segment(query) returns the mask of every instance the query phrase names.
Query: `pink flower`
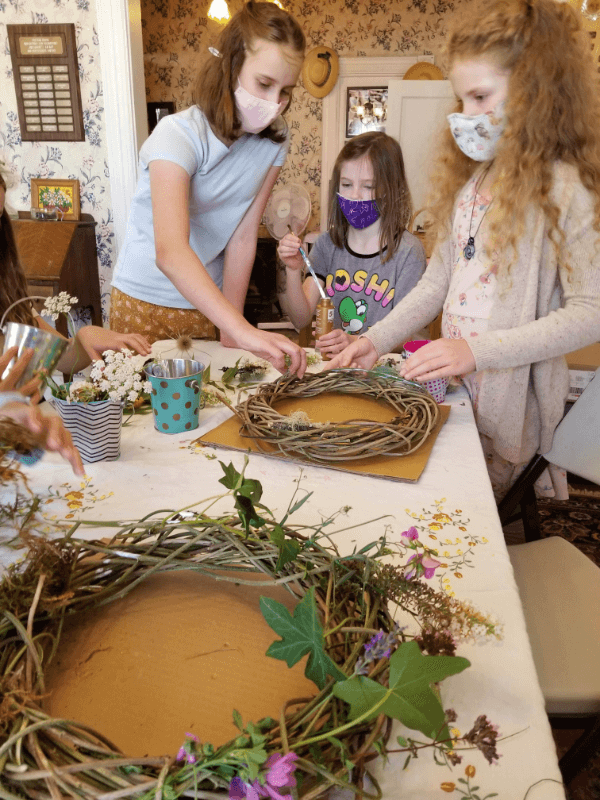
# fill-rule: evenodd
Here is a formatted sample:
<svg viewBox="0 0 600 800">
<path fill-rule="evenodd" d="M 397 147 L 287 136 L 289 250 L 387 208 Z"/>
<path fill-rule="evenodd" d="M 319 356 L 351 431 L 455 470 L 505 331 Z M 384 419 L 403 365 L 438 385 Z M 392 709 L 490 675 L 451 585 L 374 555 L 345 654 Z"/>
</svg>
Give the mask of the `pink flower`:
<svg viewBox="0 0 600 800">
<path fill-rule="evenodd" d="M 413 542 L 419 538 L 417 529 L 413 526 L 406 531 L 401 534 L 401 543 L 406 546 L 411 546 Z"/>
<path fill-rule="evenodd" d="M 422 573 L 427 580 L 434 576 L 436 568 L 440 566 L 442 563 L 424 554 L 413 554 L 408 560 L 407 565 L 414 560 L 415 562 L 412 569 L 409 572 L 405 573 L 405 578 L 408 580 L 419 577 Z"/>
<path fill-rule="evenodd" d="M 176 757 L 176 761 L 186 761 L 190 764 L 194 764 L 197 759 L 195 751 L 196 749 L 195 745 L 200 742 L 196 735 L 189 733 L 184 734 L 191 740 L 185 743 L 180 747 Z"/>
<path fill-rule="evenodd" d="M 240 777 L 234 777 L 230 783 L 229 790 L 229 800 L 260 800 L 260 798 L 270 798 L 274 800 L 292 800 L 289 794 L 282 795 L 276 790 L 284 788 L 288 789 L 296 786 L 296 780 L 293 775 L 296 768 L 295 763 L 298 757 L 293 751 L 282 757 L 278 752 L 270 756 L 265 763 L 265 767 L 268 771 L 265 777 L 265 783 L 261 785 L 260 780 L 255 780 L 252 784 L 244 782 Z"/>
</svg>

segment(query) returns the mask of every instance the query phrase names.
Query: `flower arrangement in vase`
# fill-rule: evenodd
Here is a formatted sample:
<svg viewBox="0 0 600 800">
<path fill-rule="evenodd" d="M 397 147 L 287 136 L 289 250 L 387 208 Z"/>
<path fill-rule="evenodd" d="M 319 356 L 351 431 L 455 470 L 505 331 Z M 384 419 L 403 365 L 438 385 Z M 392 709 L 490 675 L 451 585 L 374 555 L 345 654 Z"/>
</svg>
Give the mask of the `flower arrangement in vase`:
<svg viewBox="0 0 600 800">
<path fill-rule="evenodd" d="M 48 380 L 53 396 L 52 402 L 70 433 L 84 461 L 88 463 L 101 460 L 114 460 L 119 457 L 124 407 L 130 407 L 133 412 L 133 404 L 151 389 L 149 382 L 144 380 L 141 373 L 146 358 L 127 349 L 117 352 L 109 350 L 104 352 L 103 358 L 94 362 L 88 379 L 74 381 L 58 386 L 52 380 Z"/>
</svg>

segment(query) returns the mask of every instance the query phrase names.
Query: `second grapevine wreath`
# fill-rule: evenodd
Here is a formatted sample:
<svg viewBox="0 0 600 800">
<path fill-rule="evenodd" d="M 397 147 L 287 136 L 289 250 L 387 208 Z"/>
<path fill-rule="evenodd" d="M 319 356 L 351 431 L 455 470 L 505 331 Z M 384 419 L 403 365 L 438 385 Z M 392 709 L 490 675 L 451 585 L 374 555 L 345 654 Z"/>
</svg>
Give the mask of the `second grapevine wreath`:
<svg viewBox="0 0 600 800">
<path fill-rule="evenodd" d="M 285 376 L 274 382 L 263 386 L 253 395 L 234 409 L 242 422 L 241 435 L 253 439 L 261 450 L 265 450 L 264 444 L 269 444 L 288 456 L 299 456 L 314 462 L 329 463 L 363 459 L 381 455 L 402 456 L 415 452 L 422 446 L 435 427 L 439 417 L 438 405 L 428 392 L 417 384 L 374 372 L 352 369 L 337 369 L 315 374 L 308 374 L 300 379 L 294 376 Z M 291 398 L 310 398 L 326 393 L 353 394 L 382 401 L 394 409 L 398 414 L 387 422 L 360 419 L 323 423 L 312 423 L 301 410 L 287 417 L 279 413 L 274 406 L 277 402 Z"/>
</svg>

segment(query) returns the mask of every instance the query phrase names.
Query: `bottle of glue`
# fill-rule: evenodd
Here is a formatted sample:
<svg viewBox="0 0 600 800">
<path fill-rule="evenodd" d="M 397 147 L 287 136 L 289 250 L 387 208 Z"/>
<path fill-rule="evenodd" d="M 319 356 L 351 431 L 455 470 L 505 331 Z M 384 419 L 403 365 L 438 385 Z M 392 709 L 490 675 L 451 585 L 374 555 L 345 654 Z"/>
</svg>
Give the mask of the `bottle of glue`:
<svg viewBox="0 0 600 800">
<path fill-rule="evenodd" d="M 333 330 L 334 318 L 334 306 L 332 300 L 328 298 L 320 298 L 317 305 L 316 313 L 315 336 L 316 340 Z M 324 361 L 330 360 L 329 356 L 324 353 L 320 353 Z"/>
</svg>

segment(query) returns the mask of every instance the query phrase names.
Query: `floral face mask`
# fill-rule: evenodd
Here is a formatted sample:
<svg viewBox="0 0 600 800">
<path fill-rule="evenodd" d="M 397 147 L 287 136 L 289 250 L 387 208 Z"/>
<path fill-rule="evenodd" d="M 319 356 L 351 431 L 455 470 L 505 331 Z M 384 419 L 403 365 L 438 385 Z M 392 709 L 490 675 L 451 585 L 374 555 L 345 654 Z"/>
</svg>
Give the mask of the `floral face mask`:
<svg viewBox="0 0 600 800">
<path fill-rule="evenodd" d="M 465 155 L 474 160 L 482 162 L 492 160 L 496 152 L 498 142 L 504 130 L 505 125 L 504 104 L 500 104 L 490 112 L 474 116 L 470 116 L 460 113 L 451 114 L 447 116 L 452 134 L 458 146 Z"/>
</svg>

